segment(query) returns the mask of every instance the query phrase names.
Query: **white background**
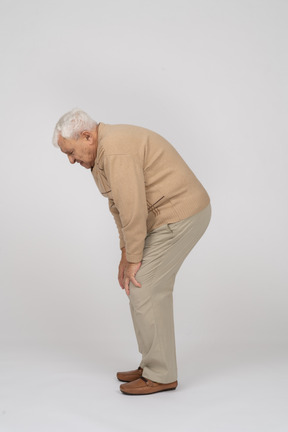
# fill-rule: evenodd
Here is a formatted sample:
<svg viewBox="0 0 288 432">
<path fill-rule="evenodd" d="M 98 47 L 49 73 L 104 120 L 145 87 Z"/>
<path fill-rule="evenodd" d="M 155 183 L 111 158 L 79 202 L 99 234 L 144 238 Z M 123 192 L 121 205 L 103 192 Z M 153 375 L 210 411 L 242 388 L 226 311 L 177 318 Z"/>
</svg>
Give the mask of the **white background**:
<svg viewBox="0 0 288 432">
<path fill-rule="evenodd" d="M 2 381 L 0 420 L 3 431 L 37 431 L 156 430 L 165 424 L 166 430 L 228 431 L 286 431 L 288 422 L 284 407 L 284 394 L 287 388 L 287 293 L 287 92 L 287 36 L 288 3 L 283 0 L 177 0 L 139 0 L 26 1 L 0 0 L 1 81 L 0 85 L 1 133 L 1 275 L 0 326 Z M 73 107 L 83 108 L 98 122 L 134 124 L 156 130 L 173 144 L 206 188 L 211 198 L 212 218 L 208 230 L 184 263 L 176 278 L 174 302 L 180 388 L 175 391 L 136 400 L 120 394 L 115 377 L 116 370 L 137 367 L 139 358 L 127 297 L 118 284 L 117 277 L 120 254 L 117 231 L 106 199 L 100 195 L 89 170 L 71 164 L 51 143 L 54 126 L 60 116 Z M 172 408 L 180 405 L 181 393 L 183 410 L 176 415 Z M 264 365 L 271 374 L 267 384 L 267 371 L 257 375 Z M 133 410 L 136 424 L 124 414 Z M 249 371 L 259 382 L 246 381 Z M 243 399 L 236 399 L 240 387 Z"/>
</svg>

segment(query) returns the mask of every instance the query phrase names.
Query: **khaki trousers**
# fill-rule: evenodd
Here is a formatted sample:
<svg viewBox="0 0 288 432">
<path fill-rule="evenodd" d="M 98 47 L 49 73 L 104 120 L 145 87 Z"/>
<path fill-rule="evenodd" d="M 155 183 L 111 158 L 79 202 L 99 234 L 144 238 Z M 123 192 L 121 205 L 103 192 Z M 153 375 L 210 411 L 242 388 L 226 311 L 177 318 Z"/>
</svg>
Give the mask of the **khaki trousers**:
<svg viewBox="0 0 288 432">
<path fill-rule="evenodd" d="M 189 218 L 173 223 L 169 223 L 154 230 L 146 236 L 142 264 L 136 275 L 136 280 L 141 283 L 141 288 L 135 287 L 131 281 L 129 285 L 130 291 L 130 308 L 139 350 L 142 355 L 142 360 L 140 365 L 143 369 L 143 377 L 161 383 L 169 383 L 177 380 L 177 370 L 173 310 L 173 290 L 176 275 L 184 260 L 202 236 L 209 224 L 211 217 L 211 207 L 210 202 L 207 207 Z"/>
</svg>

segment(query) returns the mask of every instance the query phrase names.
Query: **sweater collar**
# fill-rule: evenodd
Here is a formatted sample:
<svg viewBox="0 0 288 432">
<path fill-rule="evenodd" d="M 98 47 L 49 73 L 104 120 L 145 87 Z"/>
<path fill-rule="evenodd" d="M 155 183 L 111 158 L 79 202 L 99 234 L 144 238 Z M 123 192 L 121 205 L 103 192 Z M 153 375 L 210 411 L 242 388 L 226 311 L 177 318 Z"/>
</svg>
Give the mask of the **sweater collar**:
<svg viewBox="0 0 288 432">
<path fill-rule="evenodd" d="M 97 164 L 99 159 L 99 152 L 100 144 L 102 137 L 103 130 L 104 124 L 103 122 L 99 122 L 98 124 L 97 139 L 97 149 L 96 156 L 95 160 L 94 165 L 91 169 L 91 171 L 92 173 L 94 168 Z"/>
</svg>

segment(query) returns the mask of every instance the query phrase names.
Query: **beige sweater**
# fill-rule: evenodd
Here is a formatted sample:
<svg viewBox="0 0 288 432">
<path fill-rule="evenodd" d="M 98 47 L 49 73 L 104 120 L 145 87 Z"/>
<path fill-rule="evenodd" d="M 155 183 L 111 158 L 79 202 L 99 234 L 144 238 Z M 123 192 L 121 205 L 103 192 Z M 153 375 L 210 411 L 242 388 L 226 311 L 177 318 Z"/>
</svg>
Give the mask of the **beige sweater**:
<svg viewBox="0 0 288 432">
<path fill-rule="evenodd" d="M 210 203 L 210 198 L 206 190 L 173 146 L 159 134 L 144 128 L 130 125 L 111 125 L 100 122 L 98 130 L 98 143 L 97 154 L 94 166 L 91 170 L 96 183 L 102 195 L 109 199 L 109 208 L 115 220 L 119 232 L 120 248 L 125 246 L 127 261 L 136 263 L 142 261 L 145 238 L 150 231 L 162 225 L 184 219 L 204 209 Z"/>
</svg>

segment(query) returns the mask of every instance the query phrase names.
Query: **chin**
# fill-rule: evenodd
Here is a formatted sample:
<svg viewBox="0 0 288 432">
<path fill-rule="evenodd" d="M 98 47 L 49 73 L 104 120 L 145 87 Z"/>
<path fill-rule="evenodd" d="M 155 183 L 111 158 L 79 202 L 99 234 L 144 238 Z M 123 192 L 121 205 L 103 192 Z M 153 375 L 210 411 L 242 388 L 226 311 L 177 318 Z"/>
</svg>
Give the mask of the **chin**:
<svg viewBox="0 0 288 432">
<path fill-rule="evenodd" d="M 90 164 L 84 163 L 86 162 L 81 162 L 80 165 L 85 168 L 88 169 L 91 167 Z"/>
</svg>

